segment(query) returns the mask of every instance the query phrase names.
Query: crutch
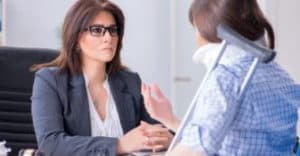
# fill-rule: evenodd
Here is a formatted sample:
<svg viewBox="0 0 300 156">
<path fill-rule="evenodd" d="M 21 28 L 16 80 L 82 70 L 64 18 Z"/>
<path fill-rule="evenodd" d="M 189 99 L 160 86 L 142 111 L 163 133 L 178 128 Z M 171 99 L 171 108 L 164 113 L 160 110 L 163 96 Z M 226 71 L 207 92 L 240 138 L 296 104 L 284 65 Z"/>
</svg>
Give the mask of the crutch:
<svg viewBox="0 0 300 156">
<path fill-rule="evenodd" d="M 213 63 L 209 68 L 207 73 L 205 75 L 202 82 L 199 87 L 182 121 L 168 149 L 167 154 L 170 152 L 181 139 L 182 132 L 185 127 L 190 120 L 194 112 L 197 102 L 197 100 L 204 85 L 207 79 L 217 66 L 223 55 L 226 49 L 227 45 L 231 44 L 232 45 L 237 46 L 241 48 L 245 51 L 251 53 L 255 58 L 250 67 L 243 81 L 241 86 L 240 86 L 238 94 L 241 99 L 247 87 L 248 82 L 251 81 L 252 76 L 254 73 L 256 68 L 259 63 L 268 63 L 272 61 L 276 56 L 276 52 L 270 49 L 267 49 L 259 45 L 258 45 L 242 36 L 238 33 L 233 30 L 227 25 L 220 24 L 217 28 L 217 36 L 222 40 L 221 47 L 217 56 Z"/>
</svg>

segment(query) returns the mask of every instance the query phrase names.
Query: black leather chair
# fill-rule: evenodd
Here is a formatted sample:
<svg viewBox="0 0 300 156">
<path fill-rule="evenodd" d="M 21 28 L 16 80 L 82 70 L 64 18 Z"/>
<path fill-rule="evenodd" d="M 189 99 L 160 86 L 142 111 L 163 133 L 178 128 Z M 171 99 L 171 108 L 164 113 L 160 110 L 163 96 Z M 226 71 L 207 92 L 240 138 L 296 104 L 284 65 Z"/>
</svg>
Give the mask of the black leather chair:
<svg viewBox="0 0 300 156">
<path fill-rule="evenodd" d="M 53 59 L 58 56 L 58 51 L 49 49 L 27 48 L 5 47 L 0 47 L 0 141 L 6 140 L 7 144 L 5 145 L 13 150 L 8 154 L 13 156 L 18 155 L 18 151 L 21 149 L 30 148 L 37 149 L 37 144 L 33 128 L 31 113 L 31 102 L 30 98 L 32 93 L 32 88 L 34 77 L 34 73 L 29 70 L 30 66 L 37 63 L 42 63 L 47 62 Z"/>
</svg>

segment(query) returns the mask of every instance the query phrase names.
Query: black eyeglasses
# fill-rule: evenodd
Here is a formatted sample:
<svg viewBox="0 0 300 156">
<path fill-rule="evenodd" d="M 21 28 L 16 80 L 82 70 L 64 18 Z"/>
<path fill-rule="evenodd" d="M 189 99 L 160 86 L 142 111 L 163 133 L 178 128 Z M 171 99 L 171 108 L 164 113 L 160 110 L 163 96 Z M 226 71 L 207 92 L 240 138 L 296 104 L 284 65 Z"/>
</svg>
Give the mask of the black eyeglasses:
<svg viewBox="0 0 300 156">
<path fill-rule="evenodd" d="M 106 27 L 102 25 L 92 25 L 88 27 L 83 30 L 88 31 L 89 31 L 92 36 L 101 37 L 105 35 L 106 31 L 108 31 L 111 36 L 114 37 L 118 36 L 118 27 L 116 26 L 112 26 Z"/>
</svg>

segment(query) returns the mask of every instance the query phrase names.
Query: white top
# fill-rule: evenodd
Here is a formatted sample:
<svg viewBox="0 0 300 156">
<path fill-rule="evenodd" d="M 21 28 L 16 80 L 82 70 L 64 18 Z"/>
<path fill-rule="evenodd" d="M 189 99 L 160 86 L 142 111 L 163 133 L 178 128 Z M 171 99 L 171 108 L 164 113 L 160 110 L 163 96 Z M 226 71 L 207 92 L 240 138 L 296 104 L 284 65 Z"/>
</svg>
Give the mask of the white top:
<svg viewBox="0 0 300 156">
<path fill-rule="evenodd" d="M 115 137 L 119 137 L 123 135 L 123 129 L 122 129 L 119 117 L 116 106 L 116 104 L 112 96 L 107 78 L 106 79 L 103 83 L 103 85 L 107 92 L 106 111 L 106 116 L 104 121 L 102 120 L 101 119 L 97 112 L 95 105 L 91 97 L 91 95 L 88 88 L 89 81 L 86 75 L 84 74 L 85 83 L 89 106 L 90 115 L 91 123 L 91 135 L 94 136 Z"/>
</svg>

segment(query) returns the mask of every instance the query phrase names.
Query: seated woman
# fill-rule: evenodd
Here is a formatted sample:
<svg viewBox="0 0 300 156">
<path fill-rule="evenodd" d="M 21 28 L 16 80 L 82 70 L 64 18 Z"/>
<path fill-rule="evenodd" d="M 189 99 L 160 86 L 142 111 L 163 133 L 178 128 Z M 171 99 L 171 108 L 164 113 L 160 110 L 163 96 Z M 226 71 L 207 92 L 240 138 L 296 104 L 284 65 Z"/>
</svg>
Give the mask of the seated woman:
<svg viewBox="0 0 300 156">
<path fill-rule="evenodd" d="M 37 70 L 34 82 L 32 100 L 32 114 L 35 132 L 37 137 L 39 149 L 47 155 L 64 156 L 75 156 L 98 155 L 113 156 L 120 154 L 146 149 L 151 150 L 159 150 L 167 147 L 172 139 L 172 135 L 167 129 L 160 125 L 149 116 L 144 107 L 143 100 L 140 89 L 141 81 L 138 74 L 131 72 L 121 64 L 120 55 L 124 30 L 124 16 L 119 7 L 109 1 L 103 0 L 78 0 L 72 7 L 67 14 L 65 18 L 62 33 L 62 47 L 60 55 L 54 60 L 48 63 L 33 66 L 33 70 Z"/>
</svg>

